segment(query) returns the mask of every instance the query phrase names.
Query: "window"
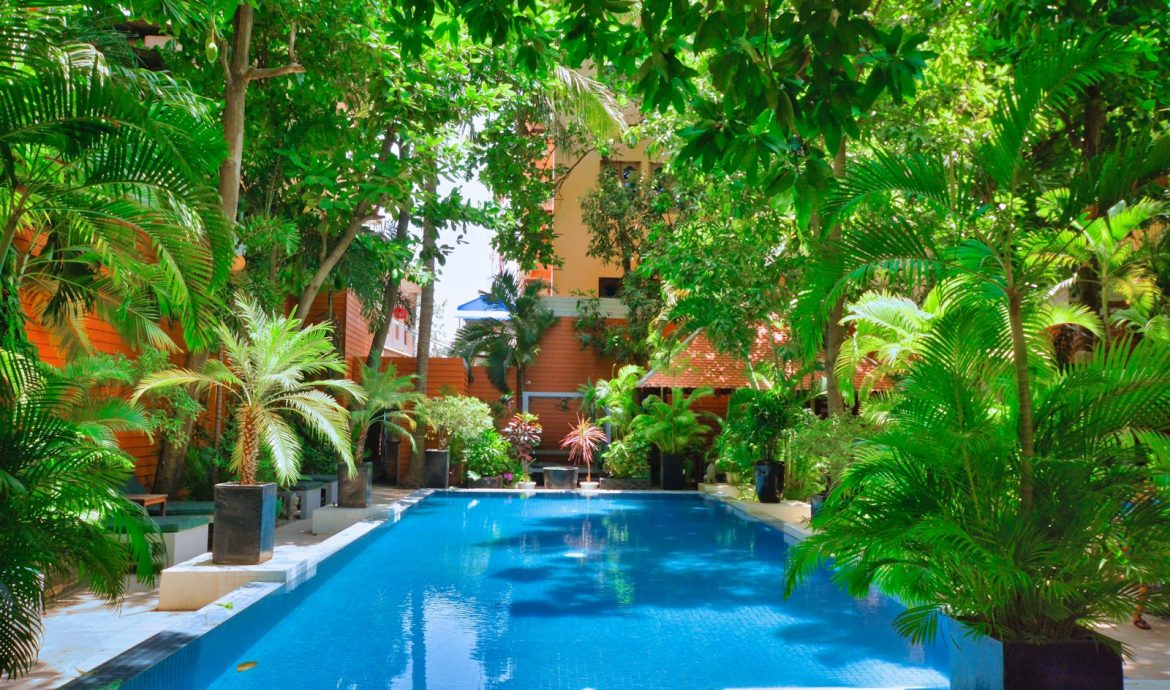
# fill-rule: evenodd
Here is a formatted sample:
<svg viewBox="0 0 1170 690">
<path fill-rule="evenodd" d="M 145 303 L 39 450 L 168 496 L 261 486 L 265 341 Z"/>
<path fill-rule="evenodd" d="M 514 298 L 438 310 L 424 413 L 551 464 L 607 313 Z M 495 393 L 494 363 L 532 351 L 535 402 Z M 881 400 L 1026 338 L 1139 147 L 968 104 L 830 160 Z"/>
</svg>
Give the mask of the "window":
<svg viewBox="0 0 1170 690">
<path fill-rule="evenodd" d="M 666 172 L 662 163 L 652 163 L 650 166 L 650 175 L 654 192 L 660 194 L 665 193 L 670 186 L 670 179 Z"/>
<path fill-rule="evenodd" d="M 628 186 L 636 185 L 641 177 L 641 163 L 634 161 L 605 160 L 602 164 L 604 170 L 608 169 L 618 176 L 622 183 Z"/>
<path fill-rule="evenodd" d="M 614 277 L 600 277 L 598 280 L 598 296 L 604 298 L 616 298 L 621 294 L 622 279 Z"/>
</svg>

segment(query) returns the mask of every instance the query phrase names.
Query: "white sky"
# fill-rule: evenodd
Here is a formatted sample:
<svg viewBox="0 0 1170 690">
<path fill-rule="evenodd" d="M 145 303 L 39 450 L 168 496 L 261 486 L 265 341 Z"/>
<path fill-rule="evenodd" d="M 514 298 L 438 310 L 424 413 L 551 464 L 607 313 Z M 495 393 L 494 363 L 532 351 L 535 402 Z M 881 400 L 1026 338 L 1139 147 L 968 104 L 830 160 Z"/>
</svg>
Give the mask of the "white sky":
<svg viewBox="0 0 1170 690">
<path fill-rule="evenodd" d="M 456 229 L 446 227 L 440 234 L 440 244 L 454 246 L 453 252 L 447 257 L 446 265 L 439 268 L 435 291 L 435 303 L 434 334 L 436 342 L 450 343 L 459 324 L 455 312 L 456 307 L 478 296 L 479 292 L 490 288 L 491 278 L 498 271 L 497 257 L 491 245 L 490 231 L 481 227 L 469 225 L 463 233 Z M 473 203 L 483 203 L 491 200 L 492 196 L 485 186 L 477 180 L 452 182 L 444 180 L 439 186 L 438 193 L 443 196 L 458 187 L 464 199 Z M 455 244 L 459 234 L 463 235 L 464 244 Z"/>
</svg>

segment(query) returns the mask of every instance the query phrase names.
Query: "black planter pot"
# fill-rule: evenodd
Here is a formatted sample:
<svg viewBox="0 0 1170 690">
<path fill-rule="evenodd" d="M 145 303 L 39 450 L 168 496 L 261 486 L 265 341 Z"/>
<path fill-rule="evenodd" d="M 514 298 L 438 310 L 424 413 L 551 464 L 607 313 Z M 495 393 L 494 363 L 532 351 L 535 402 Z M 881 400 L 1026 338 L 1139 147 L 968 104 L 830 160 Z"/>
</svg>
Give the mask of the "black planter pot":
<svg viewBox="0 0 1170 690">
<path fill-rule="evenodd" d="M 276 512 L 276 483 L 242 485 L 234 482 L 217 484 L 214 488 L 214 529 L 212 546 L 213 562 L 217 564 L 240 565 L 251 565 L 264 562 L 272 558 L 274 547 Z"/>
<path fill-rule="evenodd" d="M 373 463 L 369 462 L 357 464 L 356 470 L 351 476 L 347 468 L 343 465 L 338 468 L 338 506 L 345 508 L 364 508 L 370 506 L 372 499 Z"/>
<path fill-rule="evenodd" d="M 656 446 L 652 446 L 648 462 L 650 469 L 650 481 L 653 486 L 659 486 L 661 482 L 661 454 Z"/>
<path fill-rule="evenodd" d="M 660 487 L 664 490 L 682 490 L 685 485 L 685 462 L 683 456 L 665 453 L 661 455 L 661 482 Z"/>
<path fill-rule="evenodd" d="M 545 467 L 543 470 L 545 488 L 553 490 L 573 490 L 577 488 L 578 467 Z"/>
<path fill-rule="evenodd" d="M 784 463 L 771 461 L 756 462 L 755 469 L 755 488 L 757 500 L 762 503 L 778 503 L 783 489 Z"/>
<path fill-rule="evenodd" d="M 1044 643 L 1003 642 L 985 637 L 973 639 L 956 634 L 950 653 L 951 690 L 982 690 L 988 688 L 1007 690 L 1123 690 L 1123 669 L 1121 655 L 1089 638 L 1062 642 Z"/>
<path fill-rule="evenodd" d="M 450 466 L 448 450 L 426 450 L 424 454 L 424 488 L 445 489 L 449 487 L 449 472 Z"/>
</svg>

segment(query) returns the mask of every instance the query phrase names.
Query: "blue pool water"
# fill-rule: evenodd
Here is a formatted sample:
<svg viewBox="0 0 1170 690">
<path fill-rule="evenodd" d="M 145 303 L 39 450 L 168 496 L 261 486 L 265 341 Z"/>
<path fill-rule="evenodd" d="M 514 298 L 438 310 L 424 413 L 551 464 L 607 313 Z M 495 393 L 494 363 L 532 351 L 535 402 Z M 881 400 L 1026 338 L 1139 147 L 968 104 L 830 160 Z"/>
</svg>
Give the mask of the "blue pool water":
<svg viewBox="0 0 1170 690">
<path fill-rule="evenodd" d="M 946 655 L 941 645 L 915 646 L 903 641 L 889 626 L 900 605 L 877 594 L 859 602 L 838 591 L 823 574 L 784 602 L 780 577 L 786 546 L 782 533 L 731 513 L 724 505 L 692 496 L 587 497 L 437 493 L 408 510 L 397 524 L 384 526 L 323 566 L 320 575 L 293 592 L 267 597 L 269 613 L 248 624 L 250 610 L 240 613 L 233 656 L 221 654 L 212 688 L 301 688 L 470 690 L 478 688 L 636 690 L 814 686 L 946 688 Z M 258 662 L 251 670 L 237 671 L 237 663 Z"/>
</svg>

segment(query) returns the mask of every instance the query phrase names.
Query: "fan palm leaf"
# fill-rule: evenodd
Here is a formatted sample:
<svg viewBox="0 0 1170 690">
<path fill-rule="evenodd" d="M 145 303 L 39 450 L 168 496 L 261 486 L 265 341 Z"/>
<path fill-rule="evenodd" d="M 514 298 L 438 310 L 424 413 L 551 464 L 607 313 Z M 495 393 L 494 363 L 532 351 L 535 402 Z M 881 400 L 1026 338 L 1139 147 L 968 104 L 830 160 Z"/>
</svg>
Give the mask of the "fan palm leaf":
<svg viewBox="0 0 1170 690">
<path fill-rule="evenodd" d="M 236 399 L 235 417 L 240 432 L 232 457 L 232 469 L 238 473 L 243 484 L 254 483 L 261 448 L 271 453 L 277 480 L 283 484 L 294 482 L 299 475 L 301 444 L 287 419 L 299 418 L 309 431 L 329 443 L 344 464 L 352 470 L 354 461 L 349 428 L 349 414 L 335 395 L 346 395 L 360 404 L 367 398 L 361 387 L 347 379 L 325 379 L 320 376 L 347 371 L 344 362 L 333 350 L 330 324 L 316 324 L 303 327 L 296 318 L 268 315 L 256 304 L 240 297 L 235 304 L 241 327 L 237 332 L 222 324 L 217 328 L 226 355 L 223 361 L 209 360 L 203 370 L 172 369 L 151 374 L 139 382 L 134 398 L 154 389 L 177 386 L 220 387 Z"/>
<path fill-rule="evenodd" d="M 46 583 L 79 576 L 97 596 L 115 603 L 124 591 L 126 566 L 133 562 L 138 579 L 151 584 L 161 558 L 147 537 L 155 530 L 140 508 L 123 497 L 122 490 L 132 471 L 134 461 L 118 448 L 94 442 L 65 416 L 71 406 L 69 384 L 20 356 L 0 350 L 0 446 L 5 449 L 0 458 L 0 572 L 0 673 L 14 678 L 29 671 L 36 659 L 42 629 L 41 618 Z"/>
</svg>

